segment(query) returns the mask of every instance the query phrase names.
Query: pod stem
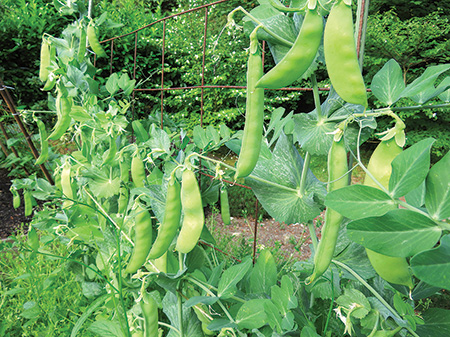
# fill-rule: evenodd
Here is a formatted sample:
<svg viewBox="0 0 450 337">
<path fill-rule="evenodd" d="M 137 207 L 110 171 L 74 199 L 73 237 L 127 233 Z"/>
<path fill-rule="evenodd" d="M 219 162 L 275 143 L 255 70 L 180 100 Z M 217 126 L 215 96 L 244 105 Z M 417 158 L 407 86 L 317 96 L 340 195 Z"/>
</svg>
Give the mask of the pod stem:
<svg viewBox="0 0 450 337">
<path fill-rule="evenodd" d="M 314 72 L 311 76 L 311 78 L 313 90 L 314 101 L 317 115 L 317 118 L 319 123 L 322 122 L 323 118 L 320 100 L 320 97 L 318 87 L 317 79 L 315 74 Z"/>
<path fill-rule="evenodd" d="M 303 166 L 300 183 L 300 187 L 299 190 L 300 196 L 303 196 L 305 192 L 306 187 L 306 183 L 308 171 L 310 165 L 311 155 L 309 152 L 306 152 L 305 158 L 304 161 Z"/>
</svg>

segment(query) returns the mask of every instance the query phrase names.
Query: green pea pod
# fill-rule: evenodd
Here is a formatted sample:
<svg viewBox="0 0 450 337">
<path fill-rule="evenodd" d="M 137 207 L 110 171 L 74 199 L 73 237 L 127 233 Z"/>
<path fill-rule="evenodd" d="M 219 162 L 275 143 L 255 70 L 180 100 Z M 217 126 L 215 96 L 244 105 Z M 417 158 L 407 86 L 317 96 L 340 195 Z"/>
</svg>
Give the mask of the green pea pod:
<svg viewBox="0 0 450 337">
<path fill-rule="evenodd" d="M 50 65 L 50 44 L 46 38 L 43 38 L 41 46 L 40 55 L 40 62 L 39 77 L 42 82 L 46 82 L 48 78 L 48 74 L 49 74 L 48 68 Z"/>
<path fill-rule="evenodd" d="M 27 242 L 30 247 L 33 251 L 37 251 L 39 247 L 39 238 L 35 229 L 35 228 L 30 225 L 27 236 Z"/>
<path fill-rule="evenodd" d="M 347 102 L 361 105 L 367 108 L 367 94 L 364 82 L 359 65 L 358 61 L 354 36 L 352 13 L 351 6 L 346 5 L 342 0 L 340 0 L 332 7 L 325 26 L 324 37 L 324 53 L 327 70 L 331 82 L 334 88 L 340 97 Z"/>
<path fill-rule="evenodd" d="M 147 131 L 145 129 L 142 124 L 139 120 L 134 120 L 132 123 L 132 127 L 137 140 L 140 142 L 144 142 L 148 140 L 149 139 L 149 135 Z"/>
<path fill-rule="evenodd" d="M 67 199 L 71 199 L 69 200 L 65 200 L 63 203 L 63 208 L 67 208 L 71 206 L 73 203 L 74 196 L 72 188 L 71 179 L 71 165 L 66 162 L 65 162 L 62 169 L 61 174 L 61 185 L 63 196 Z"/>
<path fill-rule="evenodd" d="M 230 212 L 228 194 L 226 187 L 222 186 L 220 190 L 221 215 L 222 219 L 222 220 L 225 225 L 229 225 L 231 222 Z"/>
<path fill-rule="evenodd" d="M 78 62 L 81 63 L 85 57 L 86 51 L 87 33 L 83 25 L 80 25 L 79 28 L 80 32 L 80 36 L 78 49 L 77 56 Z"/>
<path fill-rule="evenodd" d="M 128 189 L 124 187 L 120 187 L 119 191 L 118 206 L 118 213 L 123 214 L 124 214 L 127 209 L 129 197 Z"/>
<path fill-rule="evenodd" d="M 113 161 L 117 152 L 116 138 L 112 136 L 110 136 L 109 139 L 109 148 L 105 153 L 103 157 L 103 160 L 102 165 L 110 165 Z"/>
<path fill-rule="evenodd" d="M 20 201 L 20 196 L 16 188 L 13 188 L 11 185 L 10 190 L 13 196 L 13 206 L 16 210 L 19 206 L 20 208 L 21 199 Z"/>
<path fill-rule="evenodd" d="M 142 267 L 145 262 L 151 247 L 152 243 L 152 224 L 151 217 L 150 213 L 139 205 L 136 210 L 135 225 L 134 224 L 135 240 L 135 244 L 133 252 L 125 271 L 127 273 L 135 273 L 138 269 Z"/>
<path fill-rule="evenodd" d="M 36 119 L 36 123 L 37 123 L 40 136 L 41 150 L 40 156 L 37 159 L 35 163 L 36 165 L 40 165 L 44 163 L 48 158 L 48 144 L 47 133 L 45 125 L 40 119 Z"/>
<path fill-rule="evenodd" d="M 310 283 L 314 281 L 324 273 L 328 268 L 334 253 L 340 226 L 343 220 L 343 216 L 339 213 L 328 207 L 325 214 L 325 221 L 321 231 L 321 238 L 314 256 L 314 272 L 306 282 Z M 348 171 L 347 152 L 345 148 L 344 138 L 343 136 L 337 141 L 333 141 L 333 142 L 328 155 L 328 179 L 330 182 L 328 185 L 328 191 L 330 192 L 346 186 L 348 185 Z"/>
<path fill-rule="evenodd" d="M 40 90 L 47 91 L 49 91 L 53 89 L 56 83 L 57 77 L 54 73 L 53 71 L 48 71 L 47 69 L 47 76 L 44 87 Z M 50 45 L 49 66 L 53 64 L 52 63 L 56 62 L 56 49 L 54 45 Z"/>
<path fill-rule="evenodd" d="M 380 277 L 391 283 L 408 286 L 409 288 L 413 287 L 409 265 L 406 258 L 388 256 L 366 249 L 367 256 L 373 267 Z M 391 163 L 396 156 L 402 152 L 402 148 L 396 144 L 395 137 L 388 140 L 382 141 L 380 143 L 374 151 L 369 161 L 367 168 L 374 178 L 384 187 L 388 189 L 392 168 Z M 365 176 L 364 185 L 373 187 L 380 188 L 370 176 Z M 395 209 L 396 205 L 393 205 L 393 209 Z"/>
<path fill-rule="evenodd" d="M 136 187 L 144 187 L 146 177 L 144 164 L 138 153 L 132 158 L 131 167 L 131 174 L 132 180 Z"/>
<path fill-rule="evenodd" d="M 181 215 L 181 209 L 182 207 L 181 202 L 180 185 L 173 173 L 168 183 L 164 217 L 163 221 L 158 231 L 157 237 L 150 251 L 148 258 L 151 259 L 156 259 L 160 257 L 165 253 L 166 253 L 172 241 L 176 235 L 179 226 Z"/>
<path fill-rule="evenodd" d="M 281 88 L 289 85 L 303 76 L 315 59 L 317 52 L 321 43 L 323 32 L 323 17 L 315 10 L 307 10 L 301 29 L 293 45 L 277 65 L 267 73 L 257 82 L 256 87 L 274 89 Z"/>
<path fill-rule="evenodd" d="M 144 294 L 143 299 L 140 303 L 140 305 L 144 319 L 144 337 L 155 337 L 159 336 L 158 329 L 158 306 L 154 298 L 148 294 Z"/>
<path fill-rule="evenodd" d="M 124 154 L 122 159 L 119 163 L 120 171 L 120 178 L 123 183 L 125 183 L 129 182 L 130 168 L 130 163 L 129 156 Z"/>
<path fill-rule="evenodd" d="M 53 140 L 59 140 L 69 127 L 71 122 L 71 118 L 70 114 L 72 107 L 73 103 L 73 99 L 70 97 L 63 97 L 60 91 L 58 90 L 57 98 L 55 103 L 57 115 L 57 121 L 52 132 L 48 137 L 48 139 Z"/>
<path fill-rule="evenodd" d="M 260 153 L 263 129 L 264 111 L 264 89 L 256 88 L 257 81 L 262 77 L 263 73 L 261 53 L 258 44 L 255 31 L 251 34 L 250 51 L 247 69 L 247 88 L 246 113 L 244 131 L 241 148 L 237 164 L 237 168 L 234 179 L 248 176 L 253 170 L 256 165 Z"/>
<path fill-rule="evenodd" d="M 87 38 L 90 46 L 92 50 L 97 56 L 98 57 L 106 57 L 106 53 L 99 42 L 95 28 L 92 22 L 90 22 L 87 28 Z"/>
<path fill-rule="evenodd" d="M 182 175 L 181 198 L 182 208 L 184 215 L 182 226 L 176 244 L 176 250 L 182 253 L 188 253 L 195 248 L 202 232 L 204 224 L 204 215 L 202 201 L 199 186 L 195 175 L 193 171 L 188 169 L 184 170 Z"/>
<path fill-rule="evenodd" d="M 31 191 L 26 190 L 25 189 L 23 194 L 24 196 L 24 202 L 25 206 L 24 215 L 26 216 L 30 216 L 32 213 L 32 196 Z"/>
</svg>

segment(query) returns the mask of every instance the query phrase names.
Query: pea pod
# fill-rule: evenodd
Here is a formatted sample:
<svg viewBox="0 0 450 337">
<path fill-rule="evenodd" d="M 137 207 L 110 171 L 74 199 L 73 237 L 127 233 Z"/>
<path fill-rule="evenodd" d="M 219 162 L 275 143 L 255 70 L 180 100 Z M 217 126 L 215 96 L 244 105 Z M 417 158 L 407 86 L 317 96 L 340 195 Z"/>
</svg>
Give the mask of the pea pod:
<svg viewBox="0 0 450 337">
<path fill-rule="evenodd" d="M 64 197 L 71 200 L 65 200 L 63 203 L 63 208 L 67 208 L 71 206 L 73 203 L 74 196 L 71 183 L 71 165 L 66 162 L 65 162 L 62 169 L 61 176 L 61 184 L 62 192 Z"/>
<path fill-rule="evenodd" d="M 250 51 L 247 69 L 247 85 L 246 114 L 243 138 L 235 175 L 235 180 L 239 178 L 248 176 L 253 170 L 256 165 L 260 153 L 262 137 L 264 114 L 264 89 L 256 88 L 257 81 L 262 77 L 263 73 L 261 53 L 258 44 L 255 31 L 251 33 Z"/>
<path fill-rule="evenodd" d="M 132 158 L 131 167 L 131 174 L 132 180 L 136 187 L 144 187 L 144 183 L 146 179 L 145 169 L 144 164 L 138 153 Z"/>
<path fill-rule="evenodd" d="M 152 259 L 156 259 L 160 257 L 165 253 L 166 253 L 172 241 L 176 235 L 179 226 L 181 215 L 181 209 L 182 207 L 181 202 L 180 185 L 173 174 L 172 174 L 168 183 L 164 217 L 163 221 L 158 231 L 157 237 L 150 251 L 148 258 Z"/>
<path fill-rule="evenodd" d="M 154 298 L 148 294 L 144 294 L 143 299 L 140 303 L 140 305 L 144 319 L 144 337 L 156 337 L 159 335 L 158 330 L 158 306 Z"/>
<path fill-rule="evenodd" d="M 204 223 L 204 215 L 202 201 L 199 186 L 195 175 L 193 171 L 189 169 L 184 170 L 182 175 L 181 196 L 182 209 L 184 216 L 182 226 L 176 244 L 176 250 L 182 253 L 189 253 L 196 246 L 202 231 Z"/>
<path fill-rule="evenodd" d="M 70 113 L 73 105 L 73 101 L 71 97 L 63 97 L 59 89 L 55 103 L 57 115 L 57 121 L 52 132 L 48 137 L 48 139 L 53 140 L 59 140 L 69 127 L 71 122 L 71 118 Z"/>
<path fill-rule="evenodd" d="M 92 22 L 90 22 L 87 28 L 87 33 L 86 31 L 88 41 L 90 46 L 92 50 L 97 56 L 98 57 L 106 57 L 106 53 L 99 42 L 95 28 Z"/>
<path fill-rule="evenodd" d="M 127 209 L 129 197 L 128 189 L 125 187 L 120 187 L 119 191 L 118 206 L 118 213 L 123 214 Z"/>
<path fill-rule="evenodd" d="M 388 256 L 366 249 L 367 255 L 373 267 L 380 277 L 391 283 L 408 286 L 409 288 L 413 287 L 409 265 L 406 258 Z M 391 163 L 396 156 L 402 152 L 402 148 L 396 144 L 395 137 L 388 140 L 381 141 L 373 153 L 369 161 L 367 168 L 372 175 L 381 185 L 387 189 L 389 185 L 389 181 L 392 169 Z M 365 176 L 364 185 L 373 187 L 380 188 L 370 176 Z M 393 205 L 393 209 L 395 209 L 396 205 Z"/>
<path fill-rule="evenodd" d="M 12 186 L 11 185 L 10 190 L 13 196 L 13 206 L 16 210 L 19 207 L 21 202 L 19 193 L 18 193 L 17 189 Z"/>
<path fill-rule="evenodd" d="M 364 82 L 359 65 L 358 61 L 354 36 L 352 13 L 351 6 L 346 5 L 343 0 L 338 0 L 331 10 L 325 26 L 324 37 L 324 55 L 327 69 L 330 80 L 334 88 L 340 97 L 347 102 L 354 104 L 358 104 L 367 107 L 367 94 Z"/>
<path fill-rule="evenodd" d="M 149 212 L 144 208 L 139 205 L 136 210 L 135 225 L 134 224 L 135 240 L 135 244 L 132 255 L 129 261 L 125 271 L 127 273 L 135 273 L 145 262 L 149 252 L 152 245 L 152 225 L 151 216 Z"/>
<path fill-rule="evenodd" d="M 44 87 L 41 89 L 44 91 L 49 91 L 53 89 L 56 83 L 57 77 L 54 73 L 55 72 L 47 70 L 47 75 Z M 56 49 L 54 45 L 50 45 L 50 49 L 49 62 L 48 66 L 52 65 L 52 63 L 56 62 Z"/>
<path fill-rule="evenodd" d="M 25 189 L 23 194 L 24 196 L 24 202 L 25 206 L 24 215 L 26 216 L 30 216 L 32 213 L 32 196 L 31 191 Z"/>
<path fill-rule="evenodd" d="M 289 85 L 303 76 L 313 62 L 321 43 L 323 31 L 323 18 L 314 10 L 307 10 L 304 19 L 301 29 L 292 47 L 285 55 L 276 66 L 267 73 L 257 82 L 256 87 L 274 89 L 281 88 Z"/>
<path fill-rule="evenodd" d="M 226 187 L 222 186 L 220 190 L 221 215 L 222 219 L 222 220 L 225 225 L 229 225 L 231 222 L 230 212 L 228 194 Z"/>
<path fill-rule="evenodd" d="M 35 163 L 36 165 L 40 165 L 44 163 L 48 158 L 48 144 L 47 133 L 45 125 L 40 119 L 36 119 L 36 123 L 37 123 L 40 136 L 41 150 L 40 156 L 37 158 Z"/>
<path fill-rule="evenodd" d="M 77 56 L 78 61 L 80 64 L 83 60 L 85 56 L 86 51 L 87 33 L 83 25 L 81 25 L 79 26 L 80 36 L 78 49 Z"/>
<path fill-rule="evenodd" d="M 321 231 L 321 238 L 314 256 L 314 271 L 307 282 L 310 283 L 314 281 L 324 273 L 328 268 L 334 253 L 340 226 L 343 220 L 343 215 L 328 207 L 325 214 L 325 221 Z M 339 141 L 334 140 L 330 149 L 328 156 L 328 181 L 331 181 L 328 185 L 328 192 L 344 187 L 348 185 L 348 171 L 347 152 L 345 148 L 344 137 L 342 136 Z"/>
<path fill-rule="evenodd" d="M 43 38 L 41 46 L 40 55 L 40 62 L 39 77 L 42 82 L 46 82 L 48 78 L 48 74 L 49 74 L 48 68 L 50 65 L 50 44 L 46 38 Z"/>
</svg>

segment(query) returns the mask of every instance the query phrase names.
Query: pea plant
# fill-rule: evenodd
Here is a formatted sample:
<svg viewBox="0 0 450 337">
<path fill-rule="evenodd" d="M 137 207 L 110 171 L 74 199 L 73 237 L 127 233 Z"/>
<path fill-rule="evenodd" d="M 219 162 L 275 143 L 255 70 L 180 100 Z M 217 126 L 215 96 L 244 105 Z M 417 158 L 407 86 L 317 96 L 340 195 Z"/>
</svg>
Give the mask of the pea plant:
<svg viewBox="0 0 450 337">
<path fill-rule="evenodd" d="M 40 75 L 58 119 L 49 136 L 38 118 L 42 153 L 37 162 L 47 162 L 48 141 L 71 135 L 77 149 L 49 162 L 54 168 L 55 186 L 37 176 L 13 182 L 14 208 L 20 205 L 19 191 L 24 192 L 27 213 L 32 214 L 36 199 L 43 202 L 34 211 L 28 245 L 22 249 L 80 265 L 78 275 L 85 296 L 96 298 L 73 326 L 71 337 L 87 331 L 100 336 L 391 336 L 431 336 L 449 326 L 450 311 L 442 309 L 416 314 L 415 303 L 443 289 L 450 290 L 449 176 L 450 153 L 430 167 L 430 150 L 435 140 L 428 138 L 405 149 L 405 125 L 396 113 L 406 109 L 436 109 L 450 106 L 449 64 L 432 65 L 415 81 L 405 85 L 399 64 L 391 59 L 374 77 L 371 84 L 372 98 L 367 94 L 355 46 L 351 0 L 323 1 L 293 0 L 288 8 L 276 0 L 269 0 L 249 12 L 240 7 L 229 14 L 229 27 L 235 26 L 234 15 L 244 12 L 243 29 L 250 38 L 247 67 L 246 120 L 243 132 L 232 133 L 226 125 L 195 127 L 192 136 L 172 125 L 160 126 L 151 119 L 129 121 L 126 115 L 132 104 L 130 96 L 137 83 L 124 72 L 111 74 L 106 80 L 98 78 L 90 57 L 94 54 L 100 59 L 105 55 L 94 30 L 107 18 L 92 19 L 82 11 L 79 19 L 65 29 L 61 38 L 43 35 Z M 310 261 L 298 261 L 287 269 L 279 269 L 269 248 L 262 248 L 254 264 L 249 255 L 234 265 L 218 258 L 213 248 L 215 241 L 205 224 L 204 207 L 220 200 L 223 222 L 229 222 L 227 181 L 246 182 L 264 208 L 277 222 L 309 224 L 314 253 Z M 264 127 L 264 89 L 285 87 L 302 77 L 312 78 L 315 110 L 297 114 L 274 110 L 268 125 Z M 377 117 L 393 118 L 393 128 L 380 131 L 380 142 L 366 167 L 361 159 L 360 146 L 377 127 Z M 332 86 L 327 98 L 321 103 L 315 73 L 318 62 L 325 63 Z M 312 155 L 328 155 L 328 182 L 320 182 L 309 169 Z M 225 146 L 240 155 L 235 167 L 214 158 L 212 152 Z M 264 75 L 260 41 L 267 41 L 277 65 Z M 46 250 L 47 245 L 58 241 L 73 249 L 69 256 L 57 256 Z M 326 207 L 320 242 L 315 236 L 313 221 Z M 351 172 L 358 165 L 366 174 L 363 184 L 352 184 Z M 402 97 L 418 102 L 417 106 L 395 107 Z M 386 107 L 369 109 L 373 98 Z M 442 99 L 442 105 L 426 105 L 430 99 Z M 213 180 L 199 174 L 209 172 Z M 302 159 L 299 146 L 306 153 Z"/>
</svg>

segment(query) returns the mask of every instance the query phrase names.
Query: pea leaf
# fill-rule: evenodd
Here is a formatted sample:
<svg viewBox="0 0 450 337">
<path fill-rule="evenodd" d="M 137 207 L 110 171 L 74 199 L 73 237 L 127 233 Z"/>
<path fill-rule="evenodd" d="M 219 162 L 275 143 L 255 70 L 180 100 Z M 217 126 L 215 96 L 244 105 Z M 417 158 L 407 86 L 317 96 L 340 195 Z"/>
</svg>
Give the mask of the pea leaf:
<svg viewBox="0 0 450 337">
<path fill-rule="evenodd" d="M 246 183 L 250 186 L 266 211 L 274 218 L 278 221 L 287 223 L 288 224 L 292 223 L 303 222 L 314 219 L 321 211 L 321 205 L 320 201 L 324 199 L 326 191 L 324 186 L 309 169 L 306 179 L 305 193 L 300 196 L 300 183 L 303 166 L 303 160 L 297 150 L 288 140 L 286 135 L 282 133 L 273 151 L 271 158 L 266 158 L 260 157 L 258 162 L 252 174 L 246 179 Z"/>
<path fill-rule="evenodd" d="M 279 311 L 275 305 L 272 301 L 265 301 L 264 304 L 264 308 L 267 318 L 269 324 L 271 328 L 275 331 L 275 330 L 279 333 L 283 332 L 282 331 L 282 319 L 280 315 Z"/>
<path fill-rule="evenodd" d="M 444 235 L 440 241 L 440 245 L 436 248 L 421 252 L 421 253 L 414 256 L 411 260 L 411 266 L 413 271 L 416 276 L 425 282 L 433 286 L 439 287 L 450 290 L 450 235 Z"/>
<path fill-rule="evenodd" d="M 360 319 L 366 316 L 370 312 L 371 307 L 370 303 L 363 293 L 356 289 L 350 289 L 348 288 L 344 290 L 344 294 L 340 296 L 336 299 L 337 304 L 347 309 L 351 309 L 356 307 L 352 312 L 352 316 Z"/>
<path fill-rule="evenodd" d="M 433 165 L 428 174 L 426 181 L 426 185 L 425 204 L 427 209 L 432 217 L 438 220 L 450 217 L 450 175 L 448 171 L 450 166 L 450 152 L 448 152 L 440 161 Z"/>
<path fill-rule="evenodd" d="M 357 219 L 375 216 L 380 216 L 385 214 L 397 206 L 391 197 L 379 189 L 363 185 L 355 184 L 329 192 L 326 197 L 325 201 L 325 205 L 335 210 L 347 218 L 355 220 Z"/>
<path fill-rule="evenodd" d="M 325 155 L 331 146 L 333 136 L 332 133 L 335 129 L 336 122 L 326 122 L 318 121 L 316 116 L 309 114 L 296 114 L 294 117 L 294 131 L 295 139 L 301 146 L 304 150 L 309 152 L 314 155 Z"/>
<path fill-rule="evenodd" d="M 276 284 L 277 280 L 277 270 L 275 261 L 272 255 L 268 249 L 262 250 L 252 271 L 250 275 L 250 286 L 251 292 L 258 294 L 261 293 L 269 294 L 272 286 Z"/>
<path fill-rule="evenodd" d="M 392 162 L 392 172 L 389 183 L 389 187 L 390 195 L 396 198 L 402 197 L 419 186 L 427 176 L 430 164 L 430 149 L 435 140 L 432 138 L 427 138 L 415 144 L 398 155 Z"/>
<path fill-rule="evenodd" d="M 391 59 L 386 63 L 378 73 L 374 75 L 372 82 L 371 88 L 372 92 L 377 99 L 384 104 L 390 106 L 398 100 L 405 87 L 401 69 L 398 63 L 393 59 Z"/>
<path fill-rule="evenodd" d="M 401 97 L 412 97 L 426 90 L 432 85 L 434 90 L 434 83 L 439 76 L 440 75 L 450 69 L 450 64 L 439 64 L 441 65 L 432 66 L 428 67 L 420 77 L 415 80 L 404 89 L 400 96 Z"/>
<path fill-rule="evenodd" d="M 350 222 L 347 227 L 347 234 L 351 240 L 379 253 L 391 256 L 404 257 L 412 256 L 418 253 L 431 248 L 437 243 L 441 235 L 441 229 L 429 218 L 419 213 L 405 209 L 395 209 L 380 217 L 371 217 Z"/>
<path fill-rule="evenodd" d="M 416 332 L 419 336 L 424 337 L 446 336 L 450 336 L 450 310 L 447 310 L 439 308 L 430 308 L 422 314 L 425 324 L 417 326 Z"/>
<path fill-rule="evenodd" d="M 240 264 L 235 265 L 224 271 L 222 276 L 219 281 L 218 288 L 217 297 L 224 299 L 228 298 L 234 295 L 237 291 L 236 284 L 243 279 L 245 275 L 252 266 L 252 262 L 250 258 L 248 258 Z"/>
<path fill-rule="evenodd" d="M 267 299 L 254 299 L 246 302 L 242 305 L 238 312 L 236 316 L 236 322 L 239 328 L 248 329 L 256 329 L 261 327 L 267 323 L 267 315 L 265 311 L 265 303 L 271 301 Z"/>
</svg>

